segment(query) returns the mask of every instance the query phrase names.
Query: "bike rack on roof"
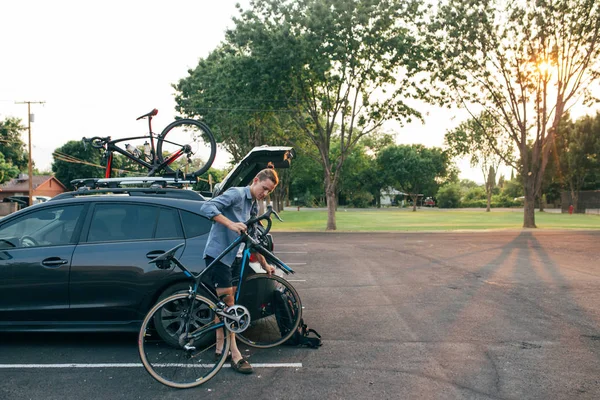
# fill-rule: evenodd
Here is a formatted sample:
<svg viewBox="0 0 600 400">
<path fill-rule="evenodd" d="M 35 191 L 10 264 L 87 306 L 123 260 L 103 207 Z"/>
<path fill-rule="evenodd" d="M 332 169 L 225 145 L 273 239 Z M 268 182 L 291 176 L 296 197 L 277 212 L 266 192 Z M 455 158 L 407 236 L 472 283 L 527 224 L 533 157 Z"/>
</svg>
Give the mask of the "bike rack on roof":
<svg viewBox="0 0 600 400">
<path fill-rule="evenodd" d="M 120 188 L 124 186 L 131 186 L 135 185 L 145 187 L 156 187 L 165 188 L 169 187 L 174 188 L 181 188 L 185 185 L 192 185 L 198 182 L 198 180 L 171 178 L 159 177 L 133 177 L 111 178 L 87 178 L 75 179 L 70 182 L 77 189 L 84 187 L 91 189 L 110 188 Z"/>
<path fill-rule="evenodd" d="M 75 191 L 62 193 L 54 197 L 48 201 L 58 200 L 76 197 L 92 195 L 119 194 L 132 196 L 149 197 L 158 197 L 175 198 L 199 201 L 207 200 L 202 195 L 194 191 L 188 190 L 155 187 L 143 188 L 110 188 L 92 189 L 85 187 L 81 187 Z"/>
<path fill-rule="evenodd" d="M 66 192 L 54 197 L 52 200 L 57 200 L 81 196 L 108 194 L 119 194 L 133 196 L 152 196 L 184 199 L 200 201 L 207 200 L 200 193 L 190 190 L 181 189 L 186 185 L 193 185 L 197 180 L 184 180 L 175 178 L 153 177 L 125 177 L 123 178 L 85 178 L 72 180 L 71 183 L 75 186 L 76 190 L 71 192 Z"/>
</svg>

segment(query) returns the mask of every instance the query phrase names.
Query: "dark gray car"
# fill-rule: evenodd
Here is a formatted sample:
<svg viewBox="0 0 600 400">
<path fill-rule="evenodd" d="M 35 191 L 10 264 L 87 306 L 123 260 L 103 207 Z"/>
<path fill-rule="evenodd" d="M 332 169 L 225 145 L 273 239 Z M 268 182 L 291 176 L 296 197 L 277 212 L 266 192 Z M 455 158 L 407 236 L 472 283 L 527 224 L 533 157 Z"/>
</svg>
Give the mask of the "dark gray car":
<svg viewBox="0 0 600 400">
<path fill-rule="evenodd" d="M 202 254 L 212 223 L 199 214 L 200 203 L 206 200 L 199 194 L 182 189 L 107 189 L 103 191 L 86 191 L 63 194 L 50 201 L 23 209 L 0 220 L 0 331 L 100 331 L 136 331 L 147 311 L 158 299 L 188 288 L 189 282 L 179 270 L 160 270 L 148 261 L 182 242 L 186 245 L 175 255 L 190 269 L 199 272 L 205 266 Z M 245 185 L 253 177 L 252 173 L 270 163 L 279 168 L 289 166 L 291 148 L 273 148 L 269 156 L 269 148 L 261 147 L 252 152 L 234 169 L 245 175 L 244 180 L 234 173 L 220 186 L 221 190 L 232 185 Z"/>
</svg>

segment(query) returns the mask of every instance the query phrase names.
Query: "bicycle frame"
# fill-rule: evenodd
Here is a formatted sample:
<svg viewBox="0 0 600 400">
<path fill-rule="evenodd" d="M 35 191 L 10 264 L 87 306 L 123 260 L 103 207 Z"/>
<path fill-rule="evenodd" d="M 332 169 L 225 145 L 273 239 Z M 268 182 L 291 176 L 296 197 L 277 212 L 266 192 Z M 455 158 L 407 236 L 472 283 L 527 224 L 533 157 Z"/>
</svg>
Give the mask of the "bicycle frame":
<svg viewBox="0 0 600 400">
<path fill-rule="evenodd" d="M 199 285 L 203 287 L 218 307 L 212 310 L 221 317 L 227 317 L 235 320 L 235 317 L 225 313 L 226 304 L 214 294 L 212 290 L 201 281 L 203 275 L 227 254 L 239 245 L 243 241 L 247 244 L 243 253 L 238 284 L 235 295 L 235 302 L 239 301 L 239 296 L 242 288 L 244 271 L 249 266 L 251 250 L 254 249 L 264 256 L 266 260 L 270 262 L 287 274 L 294 273 L 293 269 L 288 266 L 281 260 L 255 240 L 244 233 L 235 240 L 216 258 L 202 271 L 196 275 L 187 270 L 177 259 L 173 258 L 170 262 L 174 262 L 184 273 L 188 277 L 193 278 L 194 284 L 189 293 L 190 299 L 195 298 Z M 193 332 L 189 333 L 189 339 L 196 339 L 205 334 L 216 329 L 222 328 L 226 324 L 222 321 L 217 324 L 199 328 Z M 194 307 L 193 301 L 190 310 L 187 314 L 188 318 L 185 322 L 186 326 L 189 322 L 189 316 L 193 315 Z"/>
<path fill-rule="evenodd" d="M 154 174 L 172 163 L 185 153 L 185 147 L 183 147 L 159 164 L 157 164 L 158 156 L 157 158 L 154 143 L 154 135 L 151 131 L 150 136 L 142 136 L 124 138 L 107 142 L 105 150 L 108 153 L 107 164 L 105 172 L 105 178 L 111 178 L 112 172 L 112 168 L 113 152 L 116 152 L 149 169 L 148 176 L 154 176 Z M 136 156 L 116 145 L 116 144 L 124 141 L 140 139 L 146 139 L 149 137 L 151 140 L 151 152 L 152 164 Z"/>
</svg>

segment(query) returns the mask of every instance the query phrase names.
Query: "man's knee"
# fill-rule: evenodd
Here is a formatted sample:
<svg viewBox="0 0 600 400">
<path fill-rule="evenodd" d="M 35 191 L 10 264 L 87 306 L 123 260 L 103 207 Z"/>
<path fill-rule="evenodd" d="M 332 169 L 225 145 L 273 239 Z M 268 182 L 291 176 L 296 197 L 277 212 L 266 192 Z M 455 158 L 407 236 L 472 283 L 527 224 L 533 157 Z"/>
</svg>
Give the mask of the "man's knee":
<svg viewBox="0 0 600 400">
<path fill-rule="evenodd" d="M 217 294 L 221 301 L 222 301 L 229 306 L 233 305 L 234 303 L 233 288 L 218 288 L 217 290 Z"/>
</svg>

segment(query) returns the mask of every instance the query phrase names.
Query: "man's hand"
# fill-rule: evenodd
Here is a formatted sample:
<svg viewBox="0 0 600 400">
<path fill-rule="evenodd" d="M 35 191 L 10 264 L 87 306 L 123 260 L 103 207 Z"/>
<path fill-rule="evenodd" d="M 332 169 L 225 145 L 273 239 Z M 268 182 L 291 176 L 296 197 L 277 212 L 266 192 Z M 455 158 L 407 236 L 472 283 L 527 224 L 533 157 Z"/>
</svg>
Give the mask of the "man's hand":
<svg viewBox="0 0 600 400">
<path fill-rule="evenodd" d="M 266 271 L 268 275 L 270 275 L 274 274 L 276 269 L 272 265 L 268 264 L 264 264 L 266 265 L 262 265 L 262 268 Z"/>
<path fill-rule="evenodd" d="M 247 226 L 244 223 L 240 222 L 233 222 L 227 227 L 231 230 L 237 233 L 237 234 L 241 234 L 241 233 L 246 231 L 247 230 Z"/>
</svg>

